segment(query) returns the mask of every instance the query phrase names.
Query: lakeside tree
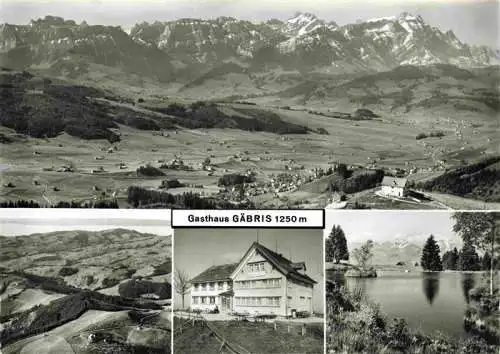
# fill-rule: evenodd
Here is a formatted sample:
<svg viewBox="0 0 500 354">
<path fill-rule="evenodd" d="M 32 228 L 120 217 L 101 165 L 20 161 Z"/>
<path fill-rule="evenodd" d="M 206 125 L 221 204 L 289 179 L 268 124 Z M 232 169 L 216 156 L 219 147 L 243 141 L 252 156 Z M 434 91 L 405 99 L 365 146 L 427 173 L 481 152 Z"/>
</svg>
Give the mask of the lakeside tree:
<svg viewBox="0 0 500 354">
<path fill-rule="evenodd" d="M 182 309 L 186 308 L 185 307 L 185 296 L 188 292 L 190 287 L 190 278 L 187 272 L 183 271 L 179 269 L 176 269 L 175 274 L 174 283 L 175 287 L 175 291 L 182 297 Z"/>
<path fill-rule="evenodd" d="M 443 269 L 442 262 L 440 256 L 440 250 L 439 246 L 435 240 L 433 235 L 430 235 L 425 244 L 422 251 L 421 261 L 421 265 L 424 271 L 442 271 Z"/>
<path fill-rule="evenodd" d="M 459 256 L 458 267 L 459 265 L 459 270 L 464 271 L 476 271 L 480 270 L 481 265 L 479 255 L 478 255 L 474 246 L 470 241 L 466 241 L 460 252 Z"/>
<path fill-rule="evenodd" d="M 358 248 L 353 251 L 353 256 L 356 260 L 357 264 L 364 270 L 366 270 L 368 265 L 370 261 L 373 256 L 372 251 L 374 244 L 372 240 L 368 240 L 368 241 Z"/>
<path fill-rule="evenodd" d="M 494 295 L 494 281 L 495 255 L 498 255 L 498 246 L 500 243 L 500 235 L 498 226 L 500 219 L 500 213 L 496 212 L 488 213 L 462 212 L 457 212 L 452 216 L 455 221 L 453 228 L 453 230 L 460 235 L 465 243 L 469 242 L 484 252 L 488 252 L 490 256 L 489 277 L 489 289 L 490 295 Z"/>
<path fill-rule="evenodd" d="M 481 270 L 487 271 L 490 269 L 491 261 L 491 257 L 487 251 L 482 258 L 481 261 Z"/>
<path fill-rule="evenodd" d="M 330 233 L 325 242 L 325 254 L 327 263 L 333 261 L 337 264 L 342 260 L 349 261 L 349 254 L 345 234 L 340 225 L 334 225 Z"/>
<path fill-rule="evenodd" d="M 443 255 L 442 260 L 443 269 L 448 270 L 458 270 L 459 253 L 456 247 L 453 250 L 445 252 Z"/>
</svg>

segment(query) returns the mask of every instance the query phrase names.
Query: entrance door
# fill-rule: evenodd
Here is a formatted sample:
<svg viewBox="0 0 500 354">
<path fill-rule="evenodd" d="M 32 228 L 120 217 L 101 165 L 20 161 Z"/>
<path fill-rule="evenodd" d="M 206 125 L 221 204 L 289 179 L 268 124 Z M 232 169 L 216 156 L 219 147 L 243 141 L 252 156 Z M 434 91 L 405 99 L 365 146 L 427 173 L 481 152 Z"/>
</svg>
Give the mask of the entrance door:
<svg viewBox="0 0 500 354">
<path fill-rule="evenodd" d="M 221 307 L 222 307 L 221 311 L 228 312 L 232 310 L 232 297 L 223 296 L 221 300 Z"/>
</svg>

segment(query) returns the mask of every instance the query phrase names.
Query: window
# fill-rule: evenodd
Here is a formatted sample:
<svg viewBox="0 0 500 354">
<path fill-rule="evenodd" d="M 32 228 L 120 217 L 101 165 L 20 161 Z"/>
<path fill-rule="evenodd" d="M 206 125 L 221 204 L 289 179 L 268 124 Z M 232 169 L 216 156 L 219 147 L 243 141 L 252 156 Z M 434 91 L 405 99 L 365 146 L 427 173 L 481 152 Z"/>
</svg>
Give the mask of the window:
<svg viewBox="0 0 500 354">
<path fill-rule="evenodd" d="M 301 301 L 302 300 L 305 300 L 305 297 L 304 296 L 300 296 Z"/>
<path fill-rule="evenodd" d="M 211 296 L 213 297 L 209 297 L 210 303 L 211 304 L 215 304 L 215 297 Z"/>
<path fill-rule="evenodd" d="M 198 304 L 198 300 L 199 302 L 198 298 L 199 297 L 193 297 L 193 304 Z"/>
<path fill-rule="evenodd" d="M 210 288 L 208 288 L 212 291 L 215 290 L 215 283 L 210 283 Z"/>
<path fill-rule="evenodd" d="M 203 283 L 201 286 L 201 290 L 204 291 L 206 290 L 206 285 L 208 284 Z"/>
<path fill-rule="evenodd" d="M 259 262 L 255 263 L 251 263 L 247 264 L 247 268 L 248 272 L 253 273 L 259 272 L 263 272 L 265 271 L 265 267 L 264 263 L 266 262 Z"/>
<path fill-rule="evenodd" d="M 221 282 L 218 282 L 218 289 L 221 290 L 222 290 L 224 286 L 222 285 L 225 283 Z"/>
<path fill-rule="evenodd" d="M 201 302 L 202 304 L 206 304 L 206 297 L 201 297 Z"/>
<path fill-rule="evenodd" d="M 260 306 L 275 307 L 280 306 L 280 297 L 235 297 L 234 302 L 236 305 L 241 306 L 251 306 L 262 307 Z"/>
</svg>

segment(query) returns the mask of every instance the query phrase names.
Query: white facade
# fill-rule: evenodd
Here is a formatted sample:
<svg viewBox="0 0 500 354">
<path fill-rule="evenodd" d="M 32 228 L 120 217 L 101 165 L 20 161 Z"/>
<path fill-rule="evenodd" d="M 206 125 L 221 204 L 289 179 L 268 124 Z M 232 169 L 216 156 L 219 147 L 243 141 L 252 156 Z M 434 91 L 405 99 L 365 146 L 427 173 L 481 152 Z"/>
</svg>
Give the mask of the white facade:
<svg viewBox="0 0 500 354">
<path fill-rule="evenodd" d="M 232 277 L 234 284 L 234 303 L 233 308 L 235 312 L 248 312 L 252 314 L 266 314 L 285 315 L 286 307 L 285 296 L 286 282 L 286 278 L 265 259 L 254 251 L 247 260 L 241 263 L 236 272 Z"/>
<path fill-rule="evenodd" d="M 382 186 L 381 192 L 385 195 L 390 196 L 400 197 L 404 197 L 405 193 L 405 189 L 403 187 L 393 186 Z"/>
<path fill-rule="evenodd" d="M 220 311 L 222 307 L 222 302 L 220 294 L 232 289 L 231 281 L 215 281 L 213 282 L 205 282 L 195 283 L 191 286 L 190 295 L 191 302 L 190 303 L 190 308 L 194 310 L 213 311 L 217 307 Z"/>
<path fill-rule="evenodd" d="M 385 176 L 382 181 L 381 194 L 388 196 L 400 197 L 401 198 L 406 196 L 407 192 L 406 186 L 407 184 L 407 179 L 387 176 Z"/>
<path fill-rule="evenodd" d="M 233 308 L 235 312 L 248 312 L 252 314 L 273 314 L 279 316 L 290 316 L 294 313 L 304 311 L 309 313 L 313 313 L 313 305 L 312 301 L 313 293 L 313 285 L 305 282 L 295 281 L 281 273 L 272 263 L 258 253 L 254 248 L 240 264 L 232 276 L 234 284 L 234 303 Z"/>
<path fill-rule="evenodd" d="M 238 264 L 232 267 L 231 274 L 227 274 L 227 269 L 222 271 L 223 266 L 215 266 L 193 279 L 190 296 L 190 306 L 192 310 L 211 311 L 217 308 L 221 312 L 228 312 L 247 313 L 251 315 L 260 315 L 293 316 L 294 313 L 303 312 L 313 313 L 313 288 L 315 281 L 303 273 L 305 266 L 303 262 L 293 263 L 276 253 L 255 242 Z M 225 281 L 206 281 L 211 277 L 215 276 L 221 278 L 225 277 Z"/>
</svg>

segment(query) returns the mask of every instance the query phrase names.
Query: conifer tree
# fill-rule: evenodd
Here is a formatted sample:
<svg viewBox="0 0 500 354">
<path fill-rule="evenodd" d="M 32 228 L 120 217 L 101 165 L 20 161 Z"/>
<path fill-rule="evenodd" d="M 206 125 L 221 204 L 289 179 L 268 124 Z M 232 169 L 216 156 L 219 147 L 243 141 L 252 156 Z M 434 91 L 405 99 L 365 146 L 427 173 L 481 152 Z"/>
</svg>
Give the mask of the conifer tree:
<svg viewBox="0 0 500 354">
<path fill-rule="evenodd" d="M 349 260 L 349 255 L 346 238 L 344 232 L 340 226 L 341 225 L 334 225 L 329 236 L 327 237 L 325 245 L 325 255 L 327 263 L 333 261 L 337 264 L 342 260 Z"/>
<path fill-rule="evenodd" d="M 445 252 L 442 258 L 443 269 L 452 270 L 457 270 L 458 268 L 458 263 L 459 255 L 458 251 L 455 247 L 453 250 Z"/>
<path fill-rule="evenodd" d="M 433 235 L 430 235 L 426 242 L 422 251 L 421 261 L 421 265 L 424 271 L 442 271 L 443 267 L 442 266 L 442 262 L 440 256 L 440 250 L 439 246 L 436 242 Z"/>
</svg>

